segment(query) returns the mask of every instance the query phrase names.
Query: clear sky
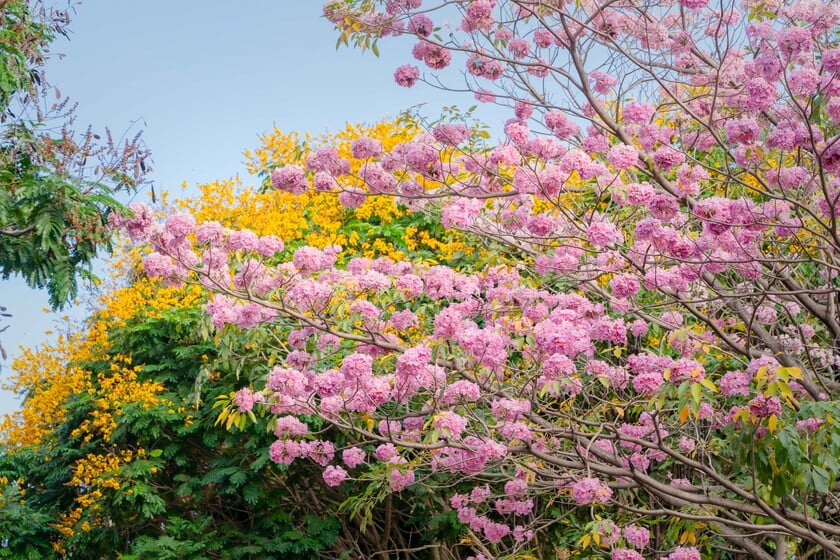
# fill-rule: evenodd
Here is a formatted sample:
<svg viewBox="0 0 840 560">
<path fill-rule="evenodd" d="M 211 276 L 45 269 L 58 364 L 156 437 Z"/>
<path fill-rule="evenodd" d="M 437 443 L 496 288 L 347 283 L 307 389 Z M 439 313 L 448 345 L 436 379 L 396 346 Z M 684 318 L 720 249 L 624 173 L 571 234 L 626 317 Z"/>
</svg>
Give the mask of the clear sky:
<svg viewBox="0 0 840 560">
<path fill-rule="evenodd" d="M 123 0 L 84 0 L 71 23 L 71 41 L 58 40 L 52 50 L 65 56 L 50 62 L 46 77 L 78 104 L 78 125 L 111 128 L 116 136 L 141 130 L 155 160 L 153 176 L 156 191 L 178 192 L 183 181 L 193 184 L 239 175 L 245 177 L 241 152 L 258 145 L 258 135 L 276 125 L 284 131 L 319 132 L 341 129 L 346 122 L 374 122 L 425 102 L 424 115 L 437 116 L 444 105 L 473 105 L 473 99 L 443 94 L 428 87 L 401 88 L 392 81 L 394 68 L 410 61 L 410 43 L 384 41 L 380 58 L 351 48 L 335 48 L 337 36 L 330 23 L 321 17 L 321 0 L 148 0 L 140 3 Z M 0 341 L 14 355 L 21 344 L 29 346 L 42 342 L 54 319 L 43 311 L 47 295 L 26 288 L 21 281 L 0 282 L 0 305 L 6 305 L 14 315 Z M 0 393 L 0 413 L 16 408 L 20 402 L 8 392 Z M 0 380 L 6 381 L 10 373 L 7 361 L 0 372 Z M 148 200 L 146 192 L 136 198 Z"/>
</svg>

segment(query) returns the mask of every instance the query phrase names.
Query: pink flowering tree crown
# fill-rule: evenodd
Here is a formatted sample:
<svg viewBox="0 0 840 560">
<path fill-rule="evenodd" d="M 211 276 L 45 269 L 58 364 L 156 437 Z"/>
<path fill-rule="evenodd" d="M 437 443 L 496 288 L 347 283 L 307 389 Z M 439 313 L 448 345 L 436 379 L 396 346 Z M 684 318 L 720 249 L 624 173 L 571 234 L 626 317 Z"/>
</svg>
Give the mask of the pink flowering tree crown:
<svg viewBox="0 0 840 560">
<path fill-rule="evenodd" d="M 414 86 L 422 74 L 446 84 L 455 66 L 478 99 L 508 106 L 511 117 L 498 128 L 503 138 L 479 143 L 467 123 L 446 121 L 387 151 L 376 141 L 360 140 L 351 145 L 352 158 L 364 162 L 357 173 L 328 162 L 270 171 L 272 187 L 293 193 L 331 191 L 349 208 L 373 194 L 389 195 L 436 227 L 466 232 L 509 256 L 504 267 L 478 262 L 459 268 L 412 259 L 364 259 L 332 249 L 301 247 L 284 263 L 266 259 L 243 233 L 207 236 L 202 254 L 192 248 L 188 220 L 180 218 L 151 239 L 158 253 L 146 268 L 170 281 L 203 280 L 215 293 L 207 309 L 216 328 L 259 328 L 282 333 L 284 363 L 273 367 L 258 395 L 242 394 L 239 405 L 279 417 L 271 458 L 280 463 L 309 459 L 324 468 L 324 484 L 338 488 L 348 479 L 369 477 L 397 493 L 421 484 L 445 492 L 462 530 L 484 557 L 589 549 L 594 557 L 688 559 L 712 548 L 769 560 L 783 550 L 795 555 L 840 555 L 840 532 L 834 490 L 840 470 L 836 371 L 840 368 L 838 299 L 840 168 L 840 9 L 832 2 L 621 2 L 454 1 L 393 0 L 333 2 L 324 11 L 346 40 L 364 47 L 387 37 L 406 41 L 407 63 L 394 73 L 398 86 Z M 314 415 L 355 443 L 340 451 L 328 440 L 304 431 L 288 418 Z M 198 258 L 217 246 L 229 260 Z"/>
</svg>

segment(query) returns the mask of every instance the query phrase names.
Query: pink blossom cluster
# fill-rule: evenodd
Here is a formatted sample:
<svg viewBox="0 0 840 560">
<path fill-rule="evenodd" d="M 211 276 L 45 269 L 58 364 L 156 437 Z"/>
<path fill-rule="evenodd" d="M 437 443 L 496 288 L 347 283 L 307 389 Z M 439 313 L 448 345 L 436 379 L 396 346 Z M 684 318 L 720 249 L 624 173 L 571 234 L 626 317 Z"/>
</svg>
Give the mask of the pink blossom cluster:
<svg viewBox="0 0 840 560">
<path fill-rule="evenodd" d="M 240 412 L 250 412 L 256 403 L 263 401 L 264 397 L 261 392 L 255 392 L 249 388 L 246 387 L 236 392 L 234 396 L 234 401 Z"/>
<path fill-rule="evenodd" d="M 671 553 L 663 558 L 663 560 L 701 560 L 701 554 L 695 547 L 686 547 L 678 546 Z"/>
<path fill-rule="evenodd" d="M 130 216 L 125 216 L 119 212 L 113 212 L 108 215 L 108 222 L 111 227 L 125 230 L 127 234 L 132 241 L 143 241 L 147 239 L 149 231 L 153 223 L 153 215 L 151 210 L 147 205 L 140 203 L 132 203 L 128 205 L 128 210 L 134 215 Z"/>
<path fill-rule="evenodd" d="M 612 496 L 612 489 L 596 478 L 590 477 L 586 477 L 570 485 L 572 498 L 578 505 L 586 505 L 594 503 L 607 503 Z"/>
<path fill-rule="evenodd" d="M 269 454 L 272 461 L 282 464 L 291 464 L 296 458 L 308 458 L 314 462 L 322 466 L 326 466 L 332 459 L 335 451 L 332 442 L 320 440 L 303 441 L 299 441 L 291 439 L 279 439 L 270 446 Z"/>
</svg>

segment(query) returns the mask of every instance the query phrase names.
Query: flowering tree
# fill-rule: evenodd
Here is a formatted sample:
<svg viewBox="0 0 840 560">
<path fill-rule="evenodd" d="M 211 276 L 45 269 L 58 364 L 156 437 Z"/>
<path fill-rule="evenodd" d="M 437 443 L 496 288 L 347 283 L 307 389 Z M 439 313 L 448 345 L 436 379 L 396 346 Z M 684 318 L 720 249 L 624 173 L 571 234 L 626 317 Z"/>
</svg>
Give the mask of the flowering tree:
<svg viewBox="0 0 840 560">
<path fill-rule="evenodd" d="M 145 260 L 146 270 L 173 283 L 196 279 L 216 294 L 207 307 L 214 325 L 273 330 L 285 325 L 283 363 L 272 367 L 261 390 L 240 391 L 226 416 L 257 410 L 277 417 L 271 459 L 286 465 L 305 457 L 323 467 L 324 482 L 337 487 L 354 477 L 386 482 L 393 492 L 424 484 L 445 493 L 479 559 L 509 555 L 552 557 L 574 552 L 592 557 L 699 559 L 702 551 L 719 558 L 816 558 L 840 555 L 837 485 L 840 433 L 836 425 L 838 349 L 837 276 L 840 151 L 840 57 L 837 30 L 840 8 L 830 2 L 637 2 L 486 0 L 435 2 L 352 0 L 327 4 L 325 11 L 345 42 L 370 47 L 386 36 L 409 36 L 418 64 L 398 67 L 394 80 L 407 88 L 422 80 L 445 87 L 454 74 L 444 68 L 463 64 L 462 81 L 450 88 L 473 90 L 478 100 L 511 107 L 501 143 L 482 142 L 464 122 L 442 120 L 423 135 L 387 149 L 372 137 L 354 140 L 349 158 L 328 145 L 312 151 L 304 165 L 283 165 L 269 174 L 272 187 L 289 193 L 334 192 L 347 208 L 383 194 L 505 256 L 494 266 L 453 267 L 404 258 L 352 258 L 336 246 L 299 248 L 287 259 L 275 239 L 176 214 L 160 226 L 141 218 L 119 219 L 133 239 L 149 241 L 157 252 Z M 314 416 L 348 436 L 342 449 L 301 421 L 299 415 Z"/>
<path fill-rule="evenodd" d="M 457 541 L 457 520 L 441 506 L 441 498 L 418 488 L 368 504 L 365 518 L 346 519 L 339 507 L 346 499 L 369 496 L 373 488 L 367 479 L 338 488 L 326 486 L 320 464 L 300 461 L 290 466 L 271 462 L 268 450 L 274 439 L 274 419 L 269 415 L 230 414 L 219 418 L 218 408 L 230 402 L 237 390 L 259 384 L 283 350 L 271 342 L 289 333 L 277 328 L 214 332 L 204 311 L 208 293 L 199 285 L 172 287 L 138 273 L 145 252 L 121 245 L 93 313 L 84 326 L 53 343 L 27 350 L 11 364 L 13 390 L 26 396 L 22 409 L 0 420 L 0 558 L 17 558 L 238 559 L 245 557 L 302 559 L 369 558 L 396 548 L 426 550 Z M 436 236 L 424 228 L 425 216 L 401 211 L 391 198 L 369 197 L 359 209 L 347 210 L 331 194 L 315 193 L 303 196 L 239 185 L 237 181 L 219 181 L 197 186 L 197 194 L 172 201 L 166 191 L 159 196 L 162 207 L 187 209 L 203 220 L 221 219 L 229 227 L 246 227 L 266 235 L 282 235 L 289 256 L 300 246 L 326 246 L 338 241 L 359 254 L 430 257 L 432 248 L 442 256 L 469 252 L 458 232 Z M 263 136 L 260 148 L 245 154 L 253 171 L 306 158 L 306 139 L 275 130 Z M 369 126 L 349 125 L 328 140 L 349 156 L 351 140 L 361 137 L 381 139 L 386 145 L 409 141 L 419 130 L 407 119 L 396 119 Z M 337 446 L 345 445 L 345 436 L 333 430 L 325 434 Z M 139 210 L 136 219 L 150 216 Z M 312 427 L 323 425 L 310 417 Z"/>
</svg>

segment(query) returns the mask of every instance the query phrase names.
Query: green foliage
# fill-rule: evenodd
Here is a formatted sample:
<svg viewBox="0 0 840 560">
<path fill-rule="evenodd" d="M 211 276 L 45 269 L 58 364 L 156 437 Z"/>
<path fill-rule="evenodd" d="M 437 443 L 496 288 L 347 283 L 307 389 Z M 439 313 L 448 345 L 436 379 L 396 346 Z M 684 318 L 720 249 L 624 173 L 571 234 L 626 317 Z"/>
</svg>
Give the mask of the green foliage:
<svg viewBox="0 0 840 560">
<path fill-rule="evenodd" d="M 106 215 L 114 209 L 123 209 L 114 196 L 120 191 L 134 192 L 147 171 L 144 161 L 148 154 L 137 137 L 120 145 L 107 132 L 105 140 L 89 130 L 80 136 L 66 126 L 74 118 L 66 101 L 41 107 L 51 90 L 41 75 L 47 49 L 56 34 L 66 34 L 67 13 L 49 9 L 32 0 L 0 2 L 0 163 L 0 279 L 19 274 L 30 287 L 48 290 L 50 305 L 59 309 L 77 295 L 79 278 L 91 279 L 91 263 L 99 250 L 111 250 Z M 37 119 L 26 117 L 35 114 Z"/>
<path fill-rule="evenodd" d="M 30 90 L 33 81 L 41 80 L 32 68 L 42 58 L 45 49 L 54 36 L 47 24 L 33 17 L 30 8 L 30 3 L 24 0 L 12 0 L 3 3 L 0 7 L 2 18 L 2 27 L 0 27 L 0 110 L 5 111 L 16 94 L 22 90 Z"/>
<path fill-rule="evenodd" d="M 98 185 L 95 192 L 85 191 L 92 186 L 81 184 L 71 178 L 52 173 L 47 168 L 36 165 L 28 155 L 19 153 L 17 159 L 0 157 L 0 267 L 0 275 L 4 279 L 19 273 L 30 287 L 48 289 L 50 305 L 57 309 L 74 298 L 78 290 L 77 277 L 89 277 L 90 266 L 99 248 L 111 249 L 104 215 L 113 208 L 123 208 L 111 196 L 112 190 L 104 185 Z M 0 150 L 8 154 L 15 149 L 10 146 L 0 146 Z M 38 142 L 28 132 L 31 141 Z"/>
</svg>

